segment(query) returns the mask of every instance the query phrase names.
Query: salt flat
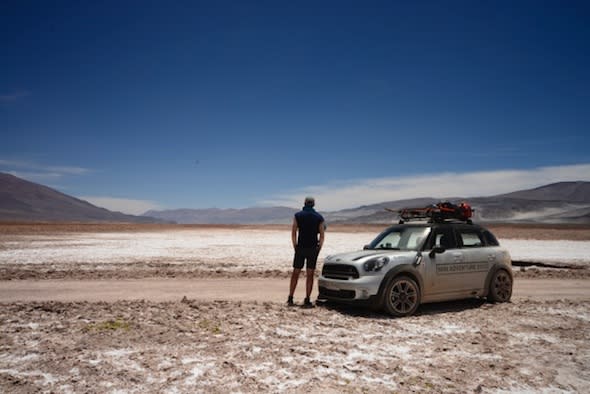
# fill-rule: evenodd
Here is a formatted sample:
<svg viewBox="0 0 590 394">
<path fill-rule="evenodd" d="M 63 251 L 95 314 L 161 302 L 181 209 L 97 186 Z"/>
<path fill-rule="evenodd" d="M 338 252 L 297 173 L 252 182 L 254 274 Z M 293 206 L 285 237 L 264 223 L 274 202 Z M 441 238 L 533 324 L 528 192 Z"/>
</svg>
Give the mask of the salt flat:
<svg viewBox="0 0 590 394">
<path fill-rule="evenodd" d="M 159 263 L 189 263 L 200 269 L 219 269 L 237 272 L 245 270 L 270 270 L 289 271 L 292 251 L 289 231 L 276 230 L 207 228 L 209 229 L 169 230 L 159 232 L 63 233 L 48 235 L 22 235 L 0 243 L 0 264 L 20 265 L 100 264 Z M 564 263 L 590 266 L 590 241 L 548 240 L 500 239 L 501 244 L 508 248 L 514 260 L 520 260 L 551 263 Z M 328 254 L 359 250 L 376 236 L 376 232 L 327 232 L 325 245 L 320 255 L 320 260 Z"/>
</svg>

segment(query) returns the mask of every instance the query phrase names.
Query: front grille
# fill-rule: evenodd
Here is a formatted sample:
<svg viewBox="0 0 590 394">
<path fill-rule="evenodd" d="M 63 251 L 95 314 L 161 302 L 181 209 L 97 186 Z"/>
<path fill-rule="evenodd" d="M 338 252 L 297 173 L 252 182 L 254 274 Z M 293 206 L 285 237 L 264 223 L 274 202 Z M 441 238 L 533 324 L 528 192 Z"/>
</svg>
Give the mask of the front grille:
<svg viewBox="0 0 590 394">
<path fill-rule="evenodd" d="M 353 290 L 333 290 L 320 286 L 319 289 L 319 294 L 320 296 L 336 298 L 345 299 L 354 299 L 355 297 L 355 291 Z"/>
<path fill-rule="evenodd" d="M 322 270 L 322 274 L 325 278 L 342 280 L 346 280 L 355 279 L 359 278 L 359 274 L 355 266 L 348 265 L 344 264 L 325 264 Z"/>
</svg>

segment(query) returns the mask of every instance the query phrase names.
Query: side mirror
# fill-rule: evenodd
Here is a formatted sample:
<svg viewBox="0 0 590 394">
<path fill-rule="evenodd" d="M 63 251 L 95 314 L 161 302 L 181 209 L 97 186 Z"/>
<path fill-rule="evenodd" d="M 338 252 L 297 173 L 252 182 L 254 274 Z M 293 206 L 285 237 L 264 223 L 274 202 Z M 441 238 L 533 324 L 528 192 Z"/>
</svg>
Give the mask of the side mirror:
<svg viewBox="0 0 590 394">
<path fill-rule="evenodd" d="M 364 245 L 363 250 L 367 250 L 370 249 L 370 245 L 368 244 L 366 245 Z"/>
<path fill-rule="evenodd" d="M 446 249 L 441 247 L 435 247 L 430 251 L 429 256 L 430 258 L 434 258 L 436 254 L 440 253 L 444 253 Z"/>
</svg>

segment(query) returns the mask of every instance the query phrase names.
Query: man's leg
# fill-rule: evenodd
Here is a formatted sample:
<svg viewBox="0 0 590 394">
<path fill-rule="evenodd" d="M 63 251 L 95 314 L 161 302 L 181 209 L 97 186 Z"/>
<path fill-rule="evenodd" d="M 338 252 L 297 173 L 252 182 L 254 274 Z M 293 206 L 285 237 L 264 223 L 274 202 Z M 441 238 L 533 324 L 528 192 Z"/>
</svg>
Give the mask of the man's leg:
<svg viewBox="0 0 590 394">
<path fill-rule="evenodd" d="M 298 281 L 298 280 L 301 270 L 300 268 L 294 268 L 291 276 L 290 287 L 289 295 L 290 299 L 293 297 Z"/>
<path fill-rule="evenodd" d="M 293 298 L 294 293 L 298 282 L 299 276 L 304 265 L 305 256 L 301 253 L 301 249 L 297 247 L 295 251 L 293 262 L 293 271 L 291 277 L 288 300 L 287 302 L 289 306 L 294 305 Z"/>
<path fill-rule="evenodd" d="M 310 301 L 310 297 L 313 289 L 314 277 L 315 270 L 318 256 L 319 252 L 319 248 L 311 248 L 308 252 L 308 256 L 306 268 L 306 296 L 304 304 L 306 306 L 312 306 L 312 303 Z"/>
<path fill-rule="evenodd" d="M 306 297 L 309 301 L 313 288 L 314 278 L 314 275 L 315 269 L 306 269 Z"/>
</svg>

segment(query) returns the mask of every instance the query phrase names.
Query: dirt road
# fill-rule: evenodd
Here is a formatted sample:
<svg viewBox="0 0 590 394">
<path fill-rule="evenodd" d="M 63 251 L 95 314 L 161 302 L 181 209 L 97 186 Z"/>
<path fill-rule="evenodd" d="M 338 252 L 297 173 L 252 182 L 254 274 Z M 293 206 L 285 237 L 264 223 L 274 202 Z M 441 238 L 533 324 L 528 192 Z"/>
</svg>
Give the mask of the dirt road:
<svg viewBox="0 0 590 394">
<path fill-rule="evenodd" d="M 288 279 L 268 278 L 236 279 L 232 278 L 222 279 L 192 279 L 188 280 L 155 278 L 155 279 L 123 280 L 44 280 L 40 281 L 30 280 L 0 281 L 0 302 L 35 301 L 58 301 L 63 302 L 96 301 L 113 302 L 120 300 L 144 300 L 157 302 L 178 300 L 185 296 L 190 299 L 206 301 L 222 300 L 235 301 L 257 301 L 284 302 L 288 287 Z M 566 299 L 575 300 L 590 299 L 590 280 L 552 279 L 516 279 L 514 286 L 513 298 L 525 298 L 529 297 L 539 300 L 549 300 Z M 295 298 L 303 298 L 304 278 L 302 278 Z"/>
</svg>

